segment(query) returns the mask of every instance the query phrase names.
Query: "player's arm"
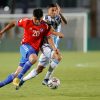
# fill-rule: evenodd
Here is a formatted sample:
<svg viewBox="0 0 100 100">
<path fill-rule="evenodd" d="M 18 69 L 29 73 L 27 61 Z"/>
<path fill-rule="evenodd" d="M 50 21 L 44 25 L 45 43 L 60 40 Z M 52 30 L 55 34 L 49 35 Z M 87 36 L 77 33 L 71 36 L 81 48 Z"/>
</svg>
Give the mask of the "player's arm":
<svg viewBox="0 0 100 100">
<path fill-rule="evenodd" d="M 53 35 L 58 36 L 60 37 L 58 38 L 64 38 L 64 34 L 60 32 L 56 32 L 54 28 L 53 28 L 51 24 L 50 26 L 50 24 L 46 22 L 48 25 L 50 29 L 50 31 Z"/>
<path fill-rule="evenodd" d="M 60 32 L 56 32 L 53 27 L 51 27 L 50 31 L 53 35 L 58 36 L 60 37 L 58 38 L 64 38 L 64 34 Z"/>
<path fill-rule="evenodd" d="M 12 28 L 16 25 L 16 21 L 13 21 L 10 23 L 0 31 L 0 39 L 4 33 L 5 32 Z"/>
<path fill-rule="evenodd" d="M 62 14 L 63 13 L 59 13 L 60 17 L 61 17 L 61 21 L 63 24 L 67 24 L 67 20 L 65 18 Z"/>
<path fill-rule="evenodd" d="M 59 54 L 59 50 L 55 47 L 55 45 L 51 36 L 49 36 L 48 37 L 47 36 L 48 42 L 53 50 L 54 51 L 58 54 Z"/>
<path fill-rule="evenodd" d="M 51 30 L 50 32 L 51 28 L 50 25 L 47 25 L 47 35 L 46 33 L 47 40 L 49 44 L 53 50 L 54 51 L 58 54 L 59 54 L 59 50 L 57 49 L 51 36 Z"/>
<path fill-rule="evenodd" d="M 56 3 L 58 11 L 59 16 L 61 17 L 61 21 L 63 24 L 67 24 L 67 20 L 66 19 L 61 12 L 61 10 L 60 6 Z"/>
</svg>

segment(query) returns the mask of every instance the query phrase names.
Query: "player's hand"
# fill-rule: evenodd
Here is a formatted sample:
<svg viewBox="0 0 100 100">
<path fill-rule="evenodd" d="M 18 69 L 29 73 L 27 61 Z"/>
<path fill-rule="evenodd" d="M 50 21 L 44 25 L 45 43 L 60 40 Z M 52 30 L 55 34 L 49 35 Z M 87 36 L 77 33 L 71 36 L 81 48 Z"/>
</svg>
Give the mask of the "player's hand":
<svg viewBox="0 0 100 100">
<path fill-rule="evenodd" d="M 56 54 L 60 54 L 59 48 L 58 50 L 57 48 L 54 50 Z"/>
<path fill-rule="evenodd" d="M 59 33 L 59 38 L 64 38 L 64 34 L 60 32 Z"/>
<path fill-rule="evenodd" d="M 62 13 L 61 12 L 61 7 L 56 3 L 58 14 Z"/>
</svg>

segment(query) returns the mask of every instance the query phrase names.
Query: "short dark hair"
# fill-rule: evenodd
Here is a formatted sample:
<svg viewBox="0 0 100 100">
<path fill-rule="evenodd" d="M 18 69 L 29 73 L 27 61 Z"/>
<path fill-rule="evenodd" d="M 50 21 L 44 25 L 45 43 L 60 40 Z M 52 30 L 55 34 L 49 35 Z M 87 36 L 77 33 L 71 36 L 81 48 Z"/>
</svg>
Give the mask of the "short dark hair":
<svg viewBox="0 0 100 100">
<path fill-rule="evenodd" d="M 39 21 L 42 16 L 43 18 L 43 13 L 42 9 L 38 8 L 37 8 L 33 10 L 33 16 L 37 18 Z"/>
<path fill-rule="evenodd" d="M 49 8 L 53 7 L 57 7 L 57 5 L 52 3 L 53 4 L 49 4 L 48 7 Z"/>
</svg>

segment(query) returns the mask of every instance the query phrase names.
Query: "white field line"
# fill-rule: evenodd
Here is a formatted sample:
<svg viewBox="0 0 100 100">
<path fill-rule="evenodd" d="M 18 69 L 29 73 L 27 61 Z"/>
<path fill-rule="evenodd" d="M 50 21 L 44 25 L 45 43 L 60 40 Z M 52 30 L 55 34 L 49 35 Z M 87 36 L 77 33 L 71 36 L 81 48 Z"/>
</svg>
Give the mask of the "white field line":
<svg viewBox="0 0 100 100">
<path fill-rule="evenodd" d="M 96 63 L 100 62 L 98 61 L 93 61 L 95 62 L 90 62 L 82 63 L 78 63 L 74 66 L 79 67 L 91 67 L 96 66 Z"/>
</svg>

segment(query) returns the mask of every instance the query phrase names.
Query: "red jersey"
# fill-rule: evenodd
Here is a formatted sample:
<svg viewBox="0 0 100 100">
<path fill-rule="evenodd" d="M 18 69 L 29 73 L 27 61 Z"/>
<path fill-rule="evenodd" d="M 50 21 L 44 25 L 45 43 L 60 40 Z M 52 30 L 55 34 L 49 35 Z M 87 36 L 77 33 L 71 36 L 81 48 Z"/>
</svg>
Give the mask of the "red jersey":
<svg viewBox="0 0 100 100">
<path fill-rule="evenodd" d="M 48 26 L 43 20 L 40 25 L 35 25 L 32 19 L 24 18 L 18 21 L 18 26 L 19 26 L 24 28 L 24 32 L 23 37 L 21 43 L 24 44 L 29 44 L 37 51 L 39 51 L 40 48 L 43 40 L 44 35 L 45 36 L 49 36 L 51 34 L 48 28 Z"/>
</svg>

